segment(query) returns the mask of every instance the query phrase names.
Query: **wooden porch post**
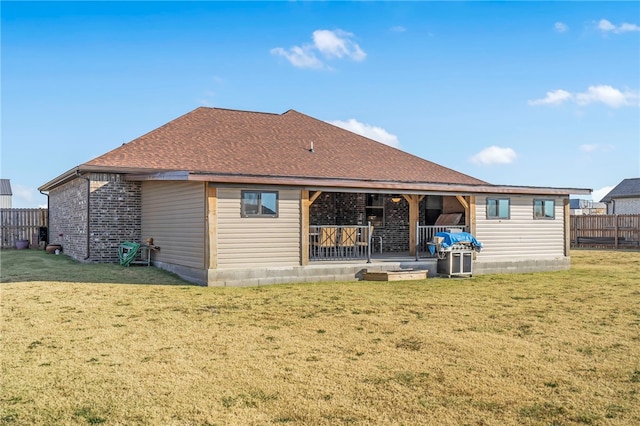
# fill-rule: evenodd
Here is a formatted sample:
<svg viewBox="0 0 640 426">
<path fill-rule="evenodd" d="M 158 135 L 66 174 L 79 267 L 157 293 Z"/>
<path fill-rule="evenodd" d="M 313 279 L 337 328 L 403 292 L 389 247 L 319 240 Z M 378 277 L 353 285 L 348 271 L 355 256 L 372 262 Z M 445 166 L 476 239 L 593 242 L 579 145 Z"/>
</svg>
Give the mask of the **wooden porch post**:
<svg viewBox="0 0 640 426">
<path fill-rule="evenodd" d="M 307 190 L 301 190 L 301 233 L 300 231 L 301 238 L 301 265 L 305 266 L 309 264 L 309 206 L 310 208 L 309 191 Z"/>
<path fill-rule="evenodd" d="M 204 264 L 208 265 L 208 269 L 213 269 L 217 268 L 217 188 L 207 184 L 207 247 L 207 259 Z"/>
<path fill-rule="evenodd" d="M 570 230 L 570 202 L 568 197 L 563 199 L 564 209 L 564 228 L 565 234 L 564 236 L 565 240 L 564 249 L 564 253 L 565 257 L 570 257 L 571 228 Z M 576 236 L 577 238 L 577 233 Z"/>
<path fill-rule="evenodd" d="M 403 194 L 403 197 L 408 201 L 409 205 L 409 247 L 410 255 L 415 256 L 416 252 L 417 236 L 417 225 L 419 221 L 419 205 L 420 201 L 424 198 L 424 195 L 407 195 Z"/>
<path fill-rule="evenodd" d="M 316 191 L 310 198 L 308 190 L 301 190 L 301 228 L 300 232 L 301 240 L 301 253 L 300 257 L 302 266 L 305 266 L 309 264 L 309 215 L 310 207 L 313 203 L 320 195 L 323 191 Z"/>
<path fill-rule="evenodd" d="M 469 222 L 468 220 L 469 228 L 469 232 L 473 235 L 475 236 L 476 232 L 476 197 L 472 195 L 470 196 L 469 197 Z"/>
</svg>

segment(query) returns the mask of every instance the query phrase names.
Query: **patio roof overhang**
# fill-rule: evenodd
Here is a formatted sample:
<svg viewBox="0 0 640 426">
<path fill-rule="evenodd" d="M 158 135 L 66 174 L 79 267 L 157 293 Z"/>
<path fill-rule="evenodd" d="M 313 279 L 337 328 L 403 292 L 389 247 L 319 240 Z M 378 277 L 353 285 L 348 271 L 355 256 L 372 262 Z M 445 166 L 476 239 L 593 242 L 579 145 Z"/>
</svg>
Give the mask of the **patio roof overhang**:
<svg viewBox="0 0 640 426">
<path fill-rule="evenodd" d="M 175 172 L 144 174 L 131 174 L 126 177 L 127 180 L 143 181 L 148 180 L 184 180 L 212 182 L 224 185 L 257 185 L 297 187 L 312 191 L 335 192 L 369 192 L 415 194 L 440 194 L 459 195 L 492 194 L 564 195 L 575 194 L 586 195 L 591 194 L 592 189 L 499 185 L 475 185 L 451 183 L 366 180 L 355 180 L 336 178 L 331 179 L 299 176 L 295 177 L 287 176 L 239 175 L 201 173 L 183 171 Z"/>
<path fill-rule="evenodd" d="M 477 185 L 454 183 L 360 180 L 337 178 L 323 178 L 304 176 L 287 176 L 218 174 L 214 173 L 186 171 L 169 171 L 153 169 L 144 169 L 120 168 L 82 165 L 74 168 L 41 186 L 39 190 L 48 191 L 75 178 L 83 173 L 115 173 L 124 174 L 126 180 L 135 181 L 199 181 L 210 182 L 223 185 L 249 185 L 297 187 L 305 190 L 329 192 L 367 192 L 417 194 L 466 195 L 489 194 L 553 195 L 559 196 L 572 194 L 579 195 L 590 195 L 593 190 L 582 188 L 540 187 L 528 186 L 494 185 L 489 184 Z"/>
</svg>

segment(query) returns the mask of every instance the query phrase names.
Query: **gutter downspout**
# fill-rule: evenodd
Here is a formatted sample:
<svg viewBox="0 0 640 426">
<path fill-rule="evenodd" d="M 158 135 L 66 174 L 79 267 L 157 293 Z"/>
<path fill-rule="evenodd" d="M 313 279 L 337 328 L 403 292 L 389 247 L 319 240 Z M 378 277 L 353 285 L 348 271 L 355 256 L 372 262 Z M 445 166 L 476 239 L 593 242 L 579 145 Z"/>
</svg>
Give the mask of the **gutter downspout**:
<svg viewBox="0 0 640 426">
<path fill-rule="evenodd" d="M 43 195 L 47 197 L 47 244 L 51 241 L 50 238 L 50 203 L 49 194 L 39 190 L 39 192 Z M 46 249 L 46 244 L 45 247 Z"/>
<path fill-rule="evenodd" d="M 87 224 L 86 247 L 86 252 L 87 256 L 83 259 L 87 261 L 90 257 L 90 203 L 91 183 L 90 179 L 82 175 L 78 169 L 76 172 L 76 176 L 87 181 Z"/>
</svg>

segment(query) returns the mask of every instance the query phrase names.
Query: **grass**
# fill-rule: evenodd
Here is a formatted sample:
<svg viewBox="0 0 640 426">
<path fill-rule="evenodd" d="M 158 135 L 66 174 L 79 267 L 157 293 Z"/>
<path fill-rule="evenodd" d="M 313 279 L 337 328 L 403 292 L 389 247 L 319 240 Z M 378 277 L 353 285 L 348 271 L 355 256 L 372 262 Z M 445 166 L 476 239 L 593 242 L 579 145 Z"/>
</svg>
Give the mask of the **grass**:
<svg viewBox="0 0 640 426">
<path fill-rule="evenodd" d="M 2 252 L 2 280 L 22 268 L 22 281 L 2 284 L 0 425 L 125 425 L 281 425 L 411 424 L 456 425 L 640 425 L 640 252 L 574 251 L 571 270 L 551 273 L 478 276 L 471 279 L 429 279 L 424 281 L 325 283 L 242 288 L 207 288 L 183 285 L 148 285 L 173 283 L 174 277 L 149 268 L 129 268 L 130 275 L 116 277 L 118 265 L 110 272 L 91 274 L 87 280 L 75 283 L 77 270 L 103 266 L 66 263 L 68 276 L 32 273 L 14 263 L 44 261 L 19 252 Z M 49 256 L 45 261 L 66 262 L 65 258 Z M 117 280 L 102 283 L 98 276 Z"/>
<path fill-rule="evenodd" d="M 189 284 L 177 276 L 158 269 L 138 266 L 125 267 L 115 264 L 80 263 L 67 256 L 48 254 L 43 250 L 2 250 L 0 254 L 0 282 L 57 281 L 66 282 L 150 284 Z"/>
</svg>

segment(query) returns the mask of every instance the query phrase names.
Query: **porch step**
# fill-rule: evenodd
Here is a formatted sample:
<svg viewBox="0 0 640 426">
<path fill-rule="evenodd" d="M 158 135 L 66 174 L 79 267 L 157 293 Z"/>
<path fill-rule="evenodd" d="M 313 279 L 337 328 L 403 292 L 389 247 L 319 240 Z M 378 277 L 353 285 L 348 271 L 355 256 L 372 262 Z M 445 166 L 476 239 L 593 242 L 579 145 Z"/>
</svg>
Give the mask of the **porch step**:
<svg viewBox="0 0 640 426">
<path fill-rule="evenodd" d="M 386 271 L 365 272 L 363 275 L 363 279 L 369 281 L 394 281 L 417 280 L 423 280 L 427 279 L 428 270 L 423 270 L 419 271 L 411 269 L 404 270 Z"/>
</svg>

